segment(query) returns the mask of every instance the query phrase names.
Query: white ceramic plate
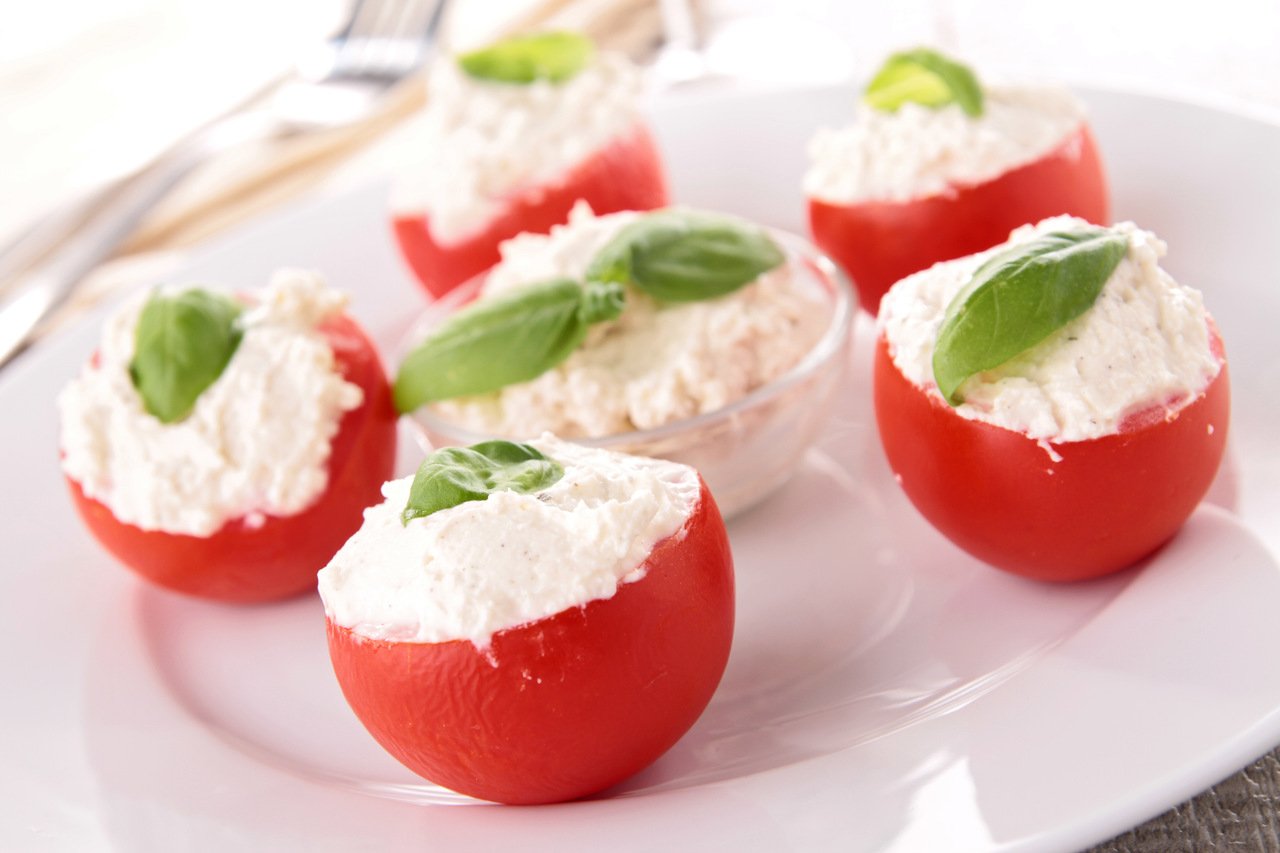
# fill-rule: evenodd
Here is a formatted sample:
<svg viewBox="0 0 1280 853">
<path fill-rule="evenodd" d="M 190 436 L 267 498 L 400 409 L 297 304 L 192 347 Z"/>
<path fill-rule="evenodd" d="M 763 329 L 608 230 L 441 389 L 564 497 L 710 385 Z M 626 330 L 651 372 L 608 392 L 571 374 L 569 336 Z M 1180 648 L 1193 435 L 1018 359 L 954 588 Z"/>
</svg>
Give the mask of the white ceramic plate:
<svg viewBox="0 0 1280 853">
<path fill-rule="evenodd" d="M 318 600 L 237 609 L 191 601 L 148 588 L 111 562 L 78 524 L 57 471 L 55 395 L 95 345 L 96 321 L 46 345 L 0 376 L 3 562 L 0 582 L 0 849 L 136 850 L 514 848 L 524 850 L 611 849 L 1070 850 L 1107 838 L 1201 790 L 1280 742 L 1280 457 L 1273 438 L 1280 372 L 1275 336 L 1280 297 L 1272 259 L 1280 216 L 1280 128 L 1204 108 L 1135 96 L 1095 93 L 1087 97 L 1114 183 L 1116 213 L 1155 229 L 1172 245 L 1167 268 L 1205 293 L 1228 343 L 1236 401 L 1227 464 L 1210 498 L 1171 545 L 1141 569 L 1085 586 L 1047 587 L 1005 576 L 957 552 L 911 510 L 882 462 L 868 410 L 866 326 L 838 416 L 790 485 L 731 526 L 739 576 L 739 625 L 728 673 L 703 719 L 666 757 L 604 798 L 554 807 L 512 808 L 470 804 L 417 780 L 374 745 L 345 706 L 328 668 Z M 679 198 L 799 230 L 804 141 L 818 124 L 843 121 L 851 92 L 825 90 L 683 100 L 665 106 L 657 119 Z M 354 309 L 384 344 L 394 341 L 422 299 L 401 271 L 383 225 L 382 187 L 311 205 L 255 225 L 207 252 L 186 274 L 235 287 L 257 286 L 279 264 L 315 266 L 355 294 Z"/>
</svg>

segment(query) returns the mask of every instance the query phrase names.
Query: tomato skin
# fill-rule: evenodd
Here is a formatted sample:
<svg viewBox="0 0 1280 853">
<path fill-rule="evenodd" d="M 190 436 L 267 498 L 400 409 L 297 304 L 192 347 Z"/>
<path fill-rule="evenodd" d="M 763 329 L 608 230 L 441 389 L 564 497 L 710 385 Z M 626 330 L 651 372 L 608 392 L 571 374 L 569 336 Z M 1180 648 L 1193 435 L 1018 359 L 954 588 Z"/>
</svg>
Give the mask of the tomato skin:
<svg viewBox="0 0 1280 853">
<path fill-rule="evenodd" d="M 863 308 L 877 314 L 882 297 L 897 280 L 937 263 L 982 251 L 1007 240 L 1013 228 L 1060 214 L 1070 214 L 1100 225 L 1109 224 L 1108 190 L 1096 143 L 1088 126 L 1084 124 L 1045 156 L 985 182 L 954 186 L 944 193 L 903 202 L 865 202 L 843 205 L 810 198 L 808 204 L 809 227 L 816 244 L 840 265 L 856 285 Z"/>
<path fill-rule="evenodd" d="M 439 243 L 432 237 L 425 214 L 394 216 L 393 230 L 406 261 L 429 294 L 437 298 L 494 265 L 500 258 L 499 243 L 524 232 L 547 233 L 554 226 L 566 222 L 571 209 L 578 200 L 586 200 L 597 215 L 627 210 L 648 210 L 666 206 L 669 202 L 667 184 L 659 150 L 647 126 L 639 123 L 633 131 L 611 142 L 573 168 L 557 182 L 521 188 L 508 199 L 505 209 L 481 230 L 457 242 Z"/>
<path fill-rule="evenodd" d="M 359 407 L 344 414 L 331 446 L 326 489 L 311 506 L 291 516 L 266 516 L 260 525 L 249 524 L 245 518 L 233 519 L 209 536 L 197 536 L 144 529 L 117 519 L 108 506 L 86 495 L 78 482 L 67 478 L 74 504 L 92 533 L 116 558 L 148 580 L 172 590 L 197 597 L 228 602 L 249 603 L 284 598 L 316 587 L 316 573 L 361 524 L 363 509 L 381 501 L 381 484 L 393 474 L 396 442 L 396 416 L 386 378 L 374 346 L 352 320 L 344 316 L 321 325 L 345 379 L 361 387 L 365 398 Z"/>
<path fill-rule="evenodd" d="M 1157 549 L 1175 534 L 1209 489 L 1224 453 L 1229 421 L 1230 396 L 1227 363 L 1199 397 L 1171 414 L 1157 408 L 1122 424 L 1119 432 L 1094 439 L 1048 445 L 1063 458 L 1053 463 L 1044 446 L 1022 434 L 961 416 L 934 394 L 928 394 L 904 377 L 893 362 L 883 333 L 877 343 L 874 371 L 874 404 L 881 440 L 890 465 L 914 506 L 941 532 L 966 551 L 1000 569 L 1042 581 L 1072 581 L 1096 577 L 1124 569 Z M 1221 343 L 1214 331 L 1215 352 L 1221 357 Z"/>
<path fill-rule="evenodd" d="M 475 797 L 511 804 L 549 803 L 581 798 L 624 780 L 654 761 L 683 735 L 706 707 L 723 673 L 733 635 L 734 585 L 729 542 L 718 509 L 703 483 L 699 505 L 680 534 L 658 543 L 645 563 L 645 577 L 619 586 L 616 594 L 495 635 L 486 654 L 467 641 L 422 643 L 369 640 L 327 621 L 327 632 L 333 668 L 349 704 L 376 740 L 404 765 L 435 783 Z"/>
</svg>

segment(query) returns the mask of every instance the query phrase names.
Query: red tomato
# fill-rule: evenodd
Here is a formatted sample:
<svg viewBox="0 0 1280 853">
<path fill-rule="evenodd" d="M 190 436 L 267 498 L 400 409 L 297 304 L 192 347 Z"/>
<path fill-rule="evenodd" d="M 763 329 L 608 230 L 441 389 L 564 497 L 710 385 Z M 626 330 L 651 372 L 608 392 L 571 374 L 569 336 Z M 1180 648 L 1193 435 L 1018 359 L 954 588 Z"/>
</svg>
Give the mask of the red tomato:
<svg viewBox="0 0 1280 853">
<path fill-rule="evenodd" d="M 578 200 L 586 200 L 597 215 L 626 210 L 650 210 L 668 205 L 666 180 L 659 151 L 648 129 L 642 123 L 630 134 L 616 139 L 570 170 L 558 182 L 521 188 L 506 199 L 505 209 L 481 230 L 459 241 L 446 243 L 433 240 L 425 214 L 394 217 L 393 227 L 402 252 L 416 276 L 430 294 L 436 298 L 495 264 L 499 259 L 499 243 L 524 232 L 544 233 L 567 220 L 570 210 Z"/>
<path fill-rule="evenodd" d="M 844 206 L 810 198 L 808 208 L 810 229 L 816 244 L 842 267 L 856 285 L 863 308 L 875 314 L 883 296 L 897 280 L 941 261 L 973 254 L 1005 241 L 1014 228 L 1060 214 L 1071 214 L 1097 224 L 1107 225 L 1109 218 L 1106 183 L 1096 145 L 1087 125 L 1083 125 L 1044 157 L 982 183 L 952 186 L 947 192 L 905 202 L 863 202 Z"/>
<path fill-rule="evenodd" d="M 406 766 L 435 783 L 475 797 L 513 804 L 547 803 L 580 798 L 609 787 L 647 766 L 676 742 L 701 714 L 722 676 L 729 652 L 734 622 L 734 583 L 729 543 L 719 511 L 703 483 L 698 505 L 681 532 L 657 544 L 645 563 L 642 579 L 620 585 L 615 595 L 495 634 L 487 654 L 468 641 L 421 643 L 369 640 L 328 622 L 329 649 L 337 678 L 351 707 L 377 741 Z"/>
<path fill-rule="evenodd" d="M 1212 328 L 1213 347 L 1223 366 L 1218 375 L 1196 399 L 1174 411 L 1160 404 L 1124 421 L 1118 432 L 1095 439 L 1047 445 L 1062 458 L 1054 463 L 1044 446 L 1022 434 L 961 416 L 935 392 L 928 393 L 907 379 L 894 364 L 883 334 L 877 342 L 874 372 L 874 402 L 880 437 L 891 467 L 912 503 L 937 529 L 966 551 L 998 568 L 1043 581 L 1073 581 L 1104 575 L 1134 564 L 1170 539 L 1208 491 L 1223 455 L 1229 420 L 1229 380 L 1220 339 Z"/>
<path fill-rule="evenodd" d="M 375 348 L 353 320 L 343 316 L 320 327 L 333 348 L 342 376 L 364 390 L 363 404 L 343 416 L 331 446 L 326 490 L 309 508 L 291 516 L 268 516 L 257 525 L 244 518 L 232 520 L 208 537 L 145 530 L 117 519 L 108 506 L 85 495 L 79 483 L 67 478 L 74 503 L 92 532 L 113 555 L 145 578 L 170 589 L 195 596 L 233 602 L 257 602 L 285 597 L 316 587 L 315 575 L 362 522 L 362 509 L 381 501 L 380 485 L 393 474 L 396 439 L 396 419 L 389 387 Z"/>
</svg>

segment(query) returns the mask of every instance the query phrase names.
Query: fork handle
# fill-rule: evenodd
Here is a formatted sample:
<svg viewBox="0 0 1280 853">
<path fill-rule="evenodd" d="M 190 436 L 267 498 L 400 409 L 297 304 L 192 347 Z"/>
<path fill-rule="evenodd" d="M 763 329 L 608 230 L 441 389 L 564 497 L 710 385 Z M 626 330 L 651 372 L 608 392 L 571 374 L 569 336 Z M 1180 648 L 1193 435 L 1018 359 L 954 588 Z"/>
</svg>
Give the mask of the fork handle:
<svg viewBox="0 0 1280 853">
<path fill-rule="evenodd" d="M 237 113 L 203 127 L 183 139 L 138 172 L 111 183 L 36 223 L 0 252 L 0 284 L 11 283 L 0 306 L 0 368 L 23 350 L 40 323 L 69 299 L 82 279 L 120 246 L 132 234 L 145 216 L 184 178 L 212 156 L 241 144 L 281 136 L 286 127 L 270 113 L 254 110 Z"/>
</svg>

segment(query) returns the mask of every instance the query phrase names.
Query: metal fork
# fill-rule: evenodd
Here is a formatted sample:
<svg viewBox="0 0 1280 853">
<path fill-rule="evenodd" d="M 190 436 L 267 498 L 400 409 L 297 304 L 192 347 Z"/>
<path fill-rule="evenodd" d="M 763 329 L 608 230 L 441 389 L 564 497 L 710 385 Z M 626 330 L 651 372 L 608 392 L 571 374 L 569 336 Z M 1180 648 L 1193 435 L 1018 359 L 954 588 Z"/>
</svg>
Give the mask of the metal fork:
<svg viewBox="0 0 1280 853">
<path fill-rule="evenodd" d="M 28 346 L 37 327 L 72 295 L 79 282 L 128 238 L 148 212 L 201 163 L 237 145 L 348 126 L 375 114 L 383 95 L 414 72 L 428 58 L 447 0 L 355 0 L 350 16 L 341 31 L 300 60 L 296 70 L 269 90 L 255 106 L 238 110 L 193 131 L 140 170 L 39 221 L 0 251 L 0 292 L 7 294 L 0 304 L 0 368 Z"/>
</svg>

